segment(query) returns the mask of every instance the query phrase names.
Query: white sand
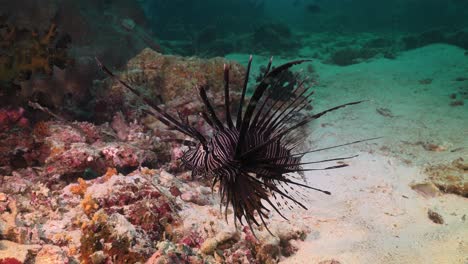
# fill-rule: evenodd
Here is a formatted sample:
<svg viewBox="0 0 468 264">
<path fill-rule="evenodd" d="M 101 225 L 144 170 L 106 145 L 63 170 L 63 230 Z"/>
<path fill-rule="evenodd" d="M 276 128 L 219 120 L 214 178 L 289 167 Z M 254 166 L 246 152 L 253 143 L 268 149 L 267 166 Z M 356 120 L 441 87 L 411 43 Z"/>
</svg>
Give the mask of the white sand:
<svg viewBox="0 0 468 264">
<path fill-rule="evenodd" d="M 304 242 L 299 243 L 299 250 L 294 256 L 284 259 L 281 263 L 317 263 L 324 260 L 334 259 L 346 264 L 365 263 L 468 263 L 468 222 L 461 219 L 468 214 L 467 198 L 449 194 L 433 198 L 424 198 L 409 187 L 410 183 L 423 182 L 426 176 L 420 170 L 426 164 L 450 161 L 459 157 L 468 158 L 468 106 L 449 107 L 451 93 L 463 83 L 453 80 L 468 75 L 468 58 L 460 48 L 444 45 L 434 45 L 401 54 L 396 60 L 383 59 L 346 67 L 315 64 L 320 80 L 316 106 L 320 109 L 353 100 L 367 99 L 371 102 L 333 113 L 313 124 L 312 144 L 319 147 L 375 136 L 385 136 L 381 140 L 307 156 L 308 160 L 359 153 L 360 156 L 350 161 L 350 167 L 331 171 L 311 172 L 306 175 L 309 185 L 332 191 L 332 197 L 309 191 L 308 212 L 298 209 L 290 214 L 295 216 L 293 221 L 306 222 L 313 231 Z M 447 151 L 437 152 L 427 151 L 420 145 L 412 145 L 404 142 L 415 143 L 419 141 L 435 143 L 446 147 Z M 438 225 L 427 218 L 427 209 L 431 209 L 442 215 L 446 224 Z M 375 109 L 380 107 L 390 109 L 396 117 L 385 117 L 377 113 Z M 420 84 L 418 80 L 432 78 L 434 82 L 426 85 Z M 466 148 L 455 152 L 448 151 L 460 147 Z M 329 124 L 324 129 L 321 124 Z M 388 148 L 380 150 L 383 145 Z"/>
<path fill-rule="evenodd" d="M 460 157 L 468 158 L 468 105 L 451 107 L 449 95 L 463 85 L 468 86 L 468 81 L 460 82 L 454 81 L 458 77 L 468 77 L 468 56 L 464 55 L 464 50 L 448 45 L 433 45 L 400 54 L 395 60 L 381 59 L 345 67 L 341 67 L 312 62 L 319 77 L 319 85 L 316 90 L 315 112 L 346 102 L 366 99 L 368 102 L 331 113 L 311 125 L 310 145 L 318 148 L 376 136 L 384 136 L 380 140 L 309 155 L 305 159 L 310 161 L 333 157 L 361 154 L 349 162 L 350 166 L 342 169 L 306 173 L 308 185 L 332 191 L 331 197 L 313 191 L 308 192 L 307 211 L 296 209 L 288 214 L 294 223 L 301 224 L 306 223 L 312 231 L 304 242 L 298 243 L 299 250 L 294 256 L 283 259 L 281 263 L 317 263 L 321 261 L 334 259 L 343 264 L 364 263 L 438 263 L 446 264 L 468 263 L 468 220 L 461 220 L 465 214 L 468 219 L 468 200 L 460 196 L 448 194 L 433 198 L 425 198 L 411 189 L 408 184 L 423 182 L 426 178 L 422 171 L 425 165 L 449 162 Z M 446 222 L 442 225 L 433 223 L 427 216 L 428 209 L 438 212 Z M 440 145 L 447 150 L 440 152 L 428 151 L 421 146 L 420 142 Z M 248 56 L 244 54 L 234 54 L 228 57 L 246 65 Z M 252 68 L 253 72 L 268 59 L 257 56 Z M 393 117 L 385 117 L 376 112 L 377 108 L 389 109 Z M 429 78 L 433 81 L 429 84 L 422 84 L 418 81 Z M 275 62 L 279 64 L 285 61 L 277 58 Z M 465 148 L 454 152 L 449 151 L 461 147 Z M 285 221 L 276 216 L 274 221 Z"/>
</svg>

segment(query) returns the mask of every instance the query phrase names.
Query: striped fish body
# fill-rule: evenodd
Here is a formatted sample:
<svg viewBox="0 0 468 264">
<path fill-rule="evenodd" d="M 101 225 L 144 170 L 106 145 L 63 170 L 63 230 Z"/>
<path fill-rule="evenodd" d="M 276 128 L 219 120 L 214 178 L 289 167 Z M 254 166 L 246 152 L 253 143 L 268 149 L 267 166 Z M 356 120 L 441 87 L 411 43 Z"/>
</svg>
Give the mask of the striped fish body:
<svg viewBox="0 0 468 264">
<path fill-rule="evenodd" d="M 307 209 L 294 194 L 294 187 L 301 187 L 329 194 L 331 193 L 296 181 L 291 174 L 308 171 L 334 169 L 348 166 L 344 164 L 320 168 L 311 168 L 303 169 L 303 165 L 341 160 L 352 157 L 344 157 L 304 163 L 300 161 L 304 154 L 361 142 L 366 140 L 357 141 L 336 146 L 297 153 L 297 146 L 303 142 L 304 136 L 296 130 L 326 114 L 346 106 L 360 103 L 360 101 L 343 104 L 315 114 L 310 114 L 298 118 L 298 113 L 310 107 L 310 99 L 313 93 L 305 80 L 301 79 L 298 74 L 294 75 L 294 87 L 291 92 L 291 84 L 284 84 L 284 77 L 290 79 L 292 75 L 288 69 L 307 60 L 299 60 L 286 63 L 274 68 L 271 67 L 272 59 L 268 64 L 263 78 L 257 85 L 248 103 L 244 105 L 252 58 L 251 56 L 246 71 L 245 78 L 236 118 L 231 117 L 232 113 L 229 90 L 229 66 L 224 66 L 225 122 L 219 119 L 207 95 L 204 87 L 199 87 L 199 93 L 206 109 L 200 114 L 215 132 L 211 137 L 204 135 L 182 118 L 176 119 L 153 102 L 143 97 L 140 92 L 118 78 L 98 61 L 99 66 L 108 74 L 146 103 L 150 109 L 147 113 L 153 115 L 163 123 L 190 138 L 190 140 L 174 139 L 173 140 L 190 148 L 180 157 L 184 165 L 191 170 L 193 175 L 211 176 L 214 186 L 218 183 L 221 203 L 225 208 L 224 212 L 227 221 L 228 207 L 232 205 L 234 223 L 245 221 L 250 227 L 264 225 L 268 231 L 266 220 L 271 210 L 286 218 L 281 211 L 283 207 L 279 199 L 288 207 L 297 206 Z M 287 100 L 280 100 L 287 94 L 292 96 Z"/>
</svg>

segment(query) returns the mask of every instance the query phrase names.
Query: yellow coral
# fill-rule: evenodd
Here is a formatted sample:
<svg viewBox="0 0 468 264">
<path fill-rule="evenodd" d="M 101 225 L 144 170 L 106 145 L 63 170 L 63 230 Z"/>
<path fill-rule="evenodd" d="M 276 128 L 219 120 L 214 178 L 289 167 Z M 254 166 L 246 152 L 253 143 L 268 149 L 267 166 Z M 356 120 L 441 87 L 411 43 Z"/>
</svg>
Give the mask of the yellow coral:
<svg viewBox="0 0 468 264">
<path fill-rule="evenodd" d="M 118 173 L 116 168 L 112 168 L 108 167 L 106 172 L 103 177 L 105 181 L 108 181 L 113 175 L 117 175 L 117 173 Z"/>
<path fill-rule="evenodd" d="M 81 205 L 85 214 L 89 216 L 93 214 L 99 207 L 99 206 L 96 202 L 92 197 L 92 196 L 88 194 L 84 198 L 81 202 Z"/>
<path fill-rule="evenodd" d="M 71 256 L 78 254 L 78 248 L 74 246 L 70 246 L 69 248 L 68 246 L 68 255 L 72 255 Z"/>
<path fill-rule="evenodd" d="M 101 211 L 98 212 L 92 216 L 91 220 L 82 222 L 81 225 L 81 229 L 83 230 L 89 226 L 91 226 L 97 224 L 104 223 L 108 220 L 108 216 L 104 213 Z"/>
<path fill-rule="evenodd" d="M 80 178 L 78 178 L 78 184 L 70 187 L 70 191 L 74 194 L 81 195 L 79 196 L 84 196 L 89 185 L 88 185 L 84 179 Z"/>
<path fill-rule="evenodd" d="M 108 218 L 108 216 L 104 213 L 103 212 L 93 215 L 92 220 L 93 223 L 103 223 L 107 222 Z"/>
<path fill-rule="evenodd" d="M 50 157 L 57 156 L 61 154 L 65 151 L 63 147 L 52 147 L 50 150 L 50 155 L 49 155 Z"/>
<path fill-rule="evenodd" d="M 144 167 L 140 169 L 141 173 L 141 174 L 151 176 L 157 173 L 157 170 L 146 168 L 148 167 Z"/>
<path fill-rule="evenodd" d="M 57 244 L 66 245 L 72 242 L 72 238 L 68 233 L 62 232 L 53 235 L 52 239 L 56 245 Z"/>
<path fill-rule="evenodd" d="M 53 70 L 52 65 L 70 64 L 72 61 L 67 55 L 65 49 L 59 48 L 54 45 L 57 34 L 57 25 L 52 23 L 46 33 L 41 35 L 37 32 L 27 29 L 19 29 L 13 25 L 1 24 L 0 26 L 7 29 L 0 33 L 0 48 L 4 51 L 0 59 L 0 80 L 5 82 L 20 81 L 29 79 L 32 73 L 40 73 L 51 74 Z M 18 32 L 29 31 L 31 34 L 18 34 Z"/>
</svg>

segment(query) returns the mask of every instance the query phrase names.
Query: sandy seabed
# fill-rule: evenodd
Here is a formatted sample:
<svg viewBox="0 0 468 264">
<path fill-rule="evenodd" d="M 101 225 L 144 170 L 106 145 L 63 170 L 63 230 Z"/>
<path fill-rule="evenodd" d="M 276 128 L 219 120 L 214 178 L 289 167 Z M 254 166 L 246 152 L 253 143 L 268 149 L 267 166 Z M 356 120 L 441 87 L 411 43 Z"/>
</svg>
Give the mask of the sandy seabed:
<svg viewBox="0 0 468 264">
<path fill-rule="evenodd" d="M 370 100 L 359 105 L 335 112 L 317 121 L 311 128 L 310 145 L 318 148 L 382 135 L 381 139 L 325 152 L 312 153 L 304 158 L 308 161 L 340 156 L 360 155 L 349 161 L 350 166 L 339 170 L 307 172 L 306 177 L 309 185 L 331 191 L 333 196 L 326 196 L 316 192 L 307 192 L 307 211 L 298 208 L 288 214 L 292 224 L 307 225 L 311 231 L 305 241 L 297 243 L 298 252 L 291 257 L 283 259 L 280 263 L 316 263 L 333 260 L 348 264 L 365 263 L 468 263 L 468 221 L 464 221 L 468 210 L 467 198 L 452 194 L 445 194 L 430 198 L 426 198 L 412 189 L 411 184 L 425 182 L 429 176 L 424 174 L 424 166 L 450 162 L 458 158 L 468 159 L 468 105 L 450 106 L 450 95 L 463 85 L 468 86 L 468 81 L 461 82 L 456 78 L 468 76 L 468 58 L 462 49 L 446 45 L 433 45 L 403 53 L 394 60 L 380 59 L 345 67 L 333 66 L 312 62 L 318 75 L 317 99 L 314 106 L 317 111 L 341 103 L 357 100 Z M 428 210 L 436 211 L 444 218 L 444 224 L 437 224 L 428 219 Z M 440 145 L 439 151 L 430 151 L 424 148 L 424 144 Z M 285 221 L 278 217 L 275 221 Z"/>
<path fill-rule="evenodd" d="M 345 67 L 334 66 L 312 61 L 312 66 L 300 65 L 316 78 L 314 112 L 352 101 L 365 100 L 362 104 L 347 107 L 326 115 L 310 125 L 310 137 L 301 145 L 307 149 L 318 149 L 368 138 L 381 137 L 378 139 L 309 154 L 304 157 L 303 162 L 358 155 L 345 161 L 351 166 L 335 170 L 306 172 L 304 178 L 309 186 L 331 191 L 331 196 L 300 188 L 306 211 L 299 207 L 280 211 L 290 220 L 283 219 L 273 211 L 268 224 L 275 234 L 300 232 L 301 236 L 287 240 L 287 252 L 293 255 L 281 258 L 280 263 L 328 264 L 379 263 L 427 263 L 468 264 L 468 207 L 466 191 L 468 184 L 468 111 L 466 103 L 468 92 L 468 57 L 462 49 L 447 45 L 433 45 L 399 54 L 395 60 L 381 58 Z M 65 234 L 70 243 L 67 250 L 53 245 L 45 245 L 37 255 L 61 257 L 66 260 L 72 245 L 79 245 L 86 226 L 82 223 L 90 223 L 86 210 L 97 206 L 93 199 L 100 199 L 114 193 L 125 196 L 119 189 L 140 181 L 139 190 L 144 190 L 145 181 L 157 177 L 158 184 L 165 188 L 178 185 L 183 192 L 172 196 L 180 196 L 176 202 L 182 209 L 178 213 L 183 221 L 183 233 L 190 237 L 197 233 L 206 232 L 205 236 L 224 234 L 229 239 L 237 232 L 232 221 L 227 224 L 219 211 L 219 199 L 216 194 L 211 197 L 209 188 L 187 183 L 167 173 L 147 169 L 136 171 L 138 175 L 122 176 L 115 171 L 79 185 L 73 184 L 58 192 L 62 196 L 52 197 L 56 203 L 62 197 L 69 197 L 61 207 L 68 213 L 56 217 L 54 211 L 44 212 L 48 219 L 43 227 L 49 240 L 59 234 Z M 458 169 L 463 195 L 444 193 L 436 188 L 428 168 L 441 165 L 453 164 L 454 160 L 463 165 Z M 25 259 L 30 246 L 3 241 L 0 251 L 19 258 L 20 245 Z M 135 227 L 120 214 L 113 214 L 113 221 L 125 220 L 124 229 L 113 229 L 117 235 L 125 234 L 136 239 Z M 233 54 L 227 57 L 245 65 L 249 55 Z M 208 239 L 200 246 L 205 249 L 216 248 L 218 240 Z M 429 194 L 414 188 L 415 184 L 426 184 L 433 187 Z M 10 226 L 15 226 L 15 214 L 8 197 L 3 194 L 3 201 L 7 200 L 12 213 L 5 213 L 13 217 Z M 267 243 L 281 243 L 263 230 Z M 319 168 L 337 164 L 309 164 L 305 168 Z M 256 56 L 254 64 L 266 62 L 268 58 Z M 239 241 L 240 253 L 250 252 L 243 243 Z M 73 186 L 82 191 L 82 197 L 70 191 Z M 440 223 L 429 217 L 429 212 L 435 212 Z M 275 66 L 285 62 L 283 58 L 275 58 Z M 304 241 L 294 239 L 303 237 L 303 231 L 309 232 Z M 40 242 L 38 231 L 34 239 Z M 190 194 L 186 201 L 180 197 Z M 21 186 L 30 182 L 25 178 Z M 253 65 L 254 71 L 258 71 L 258 65 Z M 76 217 L 84 222 L 72 221 Z M 20 226 L 18 230 L 31 230 Z M 36 263 L 42 258 L 35 256 Z M 31 204 L 23 199 L 22 203 Z M 30 214 L 28 219 L 36 215 Z"/>
</svg>

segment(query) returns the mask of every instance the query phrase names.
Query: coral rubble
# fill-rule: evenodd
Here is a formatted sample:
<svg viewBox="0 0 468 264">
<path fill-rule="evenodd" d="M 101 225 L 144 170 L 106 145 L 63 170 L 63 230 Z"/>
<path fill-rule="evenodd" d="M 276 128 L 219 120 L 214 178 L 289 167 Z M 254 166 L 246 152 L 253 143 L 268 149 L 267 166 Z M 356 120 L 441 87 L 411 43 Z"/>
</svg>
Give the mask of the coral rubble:
<svg viewBox="0 0 468 264">
<path fill-rule="evenodd" d="M 184 116 L 197 115 L 202 106 L 199 100 L 192 100 L 198 96 L 198 87 L 203 86 L 213 94 L 213 104 L 218 107 L 222 107 L 223 97 L 223 64 L 230 64 L 230 86 L 233 91 L 240 91 L 245 70 L 239 63 L 229 62 L 221 58 L 205 59 L 179 57 L 181 56 L 164 55 L 147 48 L 128 62 L 126 70 L 120 74 L 120 78 L 135 87 L 140 88 L 145 97 L 159 104 L 164 103 L 169 108 L 175 108 Z M 117 111 L 123 111 L 126 116 L 130 115 L 134 117 L 141 107 L 135 109 L 132 105 L 142 105 L 136 98 L 128 94 L 125 89 L 116 82 L 111 84 L 105 83 L 95 88 L 96 98 L 95 106 L 98 120 L 109 120 L 110 116 Z M 236 101 L 240 97 L 233 94 L 231 100 Z"/>
<path fill-rule="evenodd" d="M 468 168 L 468 164 L 462 157 L 453 161 L 449 164 L 432 165 L 425 168 L 425 173 L 428 174 L 429 178 L 442 192 L 458 194 L 464 197 L 468 197 L 468 184 L 466 175 Z"/>
<path fill-rule="evenodd" d="M 290 241 L 304 239 L 308 229 L 282 224 L 271 228 L 277 237 L 272 236 L 265 230 L 257 230 L 260 239 L 256 240 L 248 227 L 238 231 L 232 227 L 226 228 L 222 216 L 217 220 L 210 220 L 210 214 L 221 214 L 217 209 L 217 199 L 211 197 L 209 205 L 201 205 L 197 202 L 185 201 L 170 191 L 175 186 L 185 193 L 193 189 L 199 183 L 185 181 L 164 171 L 141 168 L 125 176 L 110 168 L 103 176 L 89 180 L 80 179 L 79 184 L 73 183 L 59 189 L 53 186 L 49 188 L 42 184 L 40 178 L 33 178 L 25 182 L 25 187 L 31 189 L 31 193 L 5 188 L 19 180 L 15 176 L 7 178 L 2 186 L 5 192 L 0 194 L 0 225 L 4 238 L 19 244 L 29 244 L 29 246 L 14 246 L 14 248 L 25 248 L 24 256 L 16 255 L 23 262 L 25 258 L 54 263 L 73 263 L 79 261 L 83 263 L 134 263 L 148 261 L 147 263 L 162 263 L 174 260 L 196 263 L 244 262 L 251 263 L 276 263 L 282 255 L 287 257 L 296 250 Z M 212 212 L 206 215 L 206 225 L 181 216 L 188 213 L 192 214 L 202 208 L 207 208 Z M 12 250 L 11 241 L 0 241 L 8 249 Z M 7 258 L 11 256 L 0 250 L 0 256 Z M 192 195 L 203 195 L 203 191 Z"/>
<path fill-rule="evenodd" d="M 211 183 L 196 180 L 176 161 L 182 154 L 181 146 L 165 142 L 174 132 L 168 131 L 155 121 L 141 115 L 137 101 L 126 94 L 116 83 L 104 82 L 107 87 L 96 94 L 96 98 L 108 106 L 101 124 L 69 120 L 42 107 L 34 107 L 51 116 L 52 120 L 30 118 L 31 108 L 11 107 L 0 108 L 0 263 L 224 263 L 277 263 L 281 257 L 293 254 L 296 249 L 293 241 L 303 239 L 308 231 L 306 227 L 295 227 L 291 225 L 273 225 L 273 236 L 263 229 L 254 231 L 259 237 L 258 241 L 249 228 L 239 228 L 227 224 L 219 208 L 219 198 L 212 195 Z M 153 100 L 179 110 L 180 115 L 189 117 L 198 113 L 202 104 L 192 102 L 198 92 L 194 87 L 205 86 L 213 96 L 214 107 L 223 106 L 223 63 L 231 67 L 230 85 L 234 91 L 239 91 L 246 70 L 238 64 L 218 58 L 208 60 L 163 55 L 146 48 L 129 63 L 121 78 L 136 85 Z M 238 100 L 238 95 L 233 93 L 232 100 Z M 114 112 L 115 104 L 122 108 Z M 228 209 L 228 217 L 232 217 L 232 211 Z"/>
</svg>

